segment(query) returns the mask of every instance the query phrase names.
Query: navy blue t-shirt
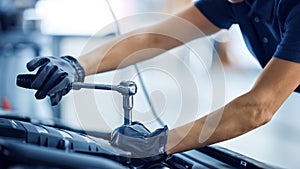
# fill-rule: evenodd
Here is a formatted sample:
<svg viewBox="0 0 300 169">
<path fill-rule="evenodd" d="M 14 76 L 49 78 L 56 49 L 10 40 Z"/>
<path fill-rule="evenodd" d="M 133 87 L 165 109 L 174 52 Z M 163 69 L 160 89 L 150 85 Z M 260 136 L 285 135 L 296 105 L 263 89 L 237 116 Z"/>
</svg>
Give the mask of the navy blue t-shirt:
<svg viewBox="0 0 300 169">
<path fill-rule="evenodd" d="M 265 67 L 272 57 L 274 57 L 286 60 L 300 63 L 300 0 L 245 0 L 244 2 L 236 3 L 231 3 L 226 0 L 200 0 L 194 4 L 213 24 L 220 28 L 225 29 L 230 28 L 232 24 L 239 24 L 244 40 L 249 50 L 257 59 L 262 67 Z M 296 91 L 300 92 L 299 86 Z"/>
</svg>

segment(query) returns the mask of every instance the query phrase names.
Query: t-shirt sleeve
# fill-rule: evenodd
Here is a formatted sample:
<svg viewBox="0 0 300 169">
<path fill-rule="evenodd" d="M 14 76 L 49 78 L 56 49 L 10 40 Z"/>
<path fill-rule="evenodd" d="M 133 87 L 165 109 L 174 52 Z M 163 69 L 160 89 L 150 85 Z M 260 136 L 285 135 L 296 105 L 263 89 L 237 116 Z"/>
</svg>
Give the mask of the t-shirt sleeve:
<svg viewBox="0 0 300 169">
<path fill-rule="evenodd" d="M 282 34 L 282 39 L 278 46 L 275 52 L 273 57 L 295 62 L 299 62 L 300 64 L 300 3 L 297 4 L 297 5 L 292 8 L 286 16 L 285 20 L 282 21 L 281 24 L 284 28 Z"/>
<path fill-rule="evenodd" d="M 200 0 L 196 2 L 195 5 L 213 24 L 222 29 L 228 29 L 232 26 L 231 25 L 235 23 L 235 19 L 231 4 L 228 0 Z"/>
</svg>

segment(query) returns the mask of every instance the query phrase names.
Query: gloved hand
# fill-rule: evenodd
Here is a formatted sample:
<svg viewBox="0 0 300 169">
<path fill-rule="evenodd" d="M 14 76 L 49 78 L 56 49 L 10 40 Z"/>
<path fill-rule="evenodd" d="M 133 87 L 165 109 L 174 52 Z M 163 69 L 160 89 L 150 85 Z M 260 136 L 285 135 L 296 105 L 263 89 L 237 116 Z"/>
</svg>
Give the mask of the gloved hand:
<svg viewBox="0 0 300 169">
<path fill-rule="evenodd" d="M 31 85 L 31 88 L 38 90 L 35 95 L 36 99 L 43 99 L 48 95 L 51 101 L 51 105 L 57 105 L 61 98 L 65 95 L 71 90 L 72 86 L 72 82 L 83 82 L 85 75 L 84 70 L 77 60 L 71 56 L 67 56 L 59 57 L 52 56 L 48 57 L 37 57 L 33 59 L 27 63 L 27 68 L 29 71 L 33 71 L 39 67 L 34 80 Z"/>
<path fill-rule="evenodd" d="M 166 126 L 163 128 L 158 129 L 151 133 L 144 125 L 138 122 L 133 122 L 132 125 L 123 125 L 114 130 L 111 135 L 111 142 L 110 140 L 111 145 L 115 146 L 132 153 L 132 158 L 140 158 L 145 161 L 159 161 L 163 160 L 166 156 L 166 148 L 167 141 L 168 127 Z"/>
</svg>

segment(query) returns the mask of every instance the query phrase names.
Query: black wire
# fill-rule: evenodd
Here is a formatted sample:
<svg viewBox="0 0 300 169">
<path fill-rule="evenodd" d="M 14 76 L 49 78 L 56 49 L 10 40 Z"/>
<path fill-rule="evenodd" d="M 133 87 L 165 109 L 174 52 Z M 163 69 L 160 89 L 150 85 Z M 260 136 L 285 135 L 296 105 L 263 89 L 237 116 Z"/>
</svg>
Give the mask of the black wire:
<svg viewBox="0 0 300 169">
<path fill-rule="evenodd" d="M 109 1 L 110 0 L 106 0 L 106 2 L 110 11 L 115 22 L 116 28 L 116 36 L 117 36 L 121 35 L 120 26 L 115 14 L 113 10 Z"/>
<path fill-rule="evenodd" d="M 155 109 L 154 108 L 153 104 L 148 93 L 146 89 L 145 84 L 142 77 L 137 65 L 138 64 L 134 64 L 134 68 L 137 74 L 138 79 L 140 82 L 142 89 L 142 90 L 145 95 L 146 99 L 148 103 L 152 113 L 157 120 L 160 125 L 163 126 L 165 125 L 158 115 Z M 109 0 L 106 0 L 106 2 L 108 6 L 113 18 L 115 22 L 116 28 L 116 36 L 122 35 L 121 34 L 121 32 L 119 23 L 113 10 L 110 4 Z"/>
<path fill-rule="evenodd" d="M 152 113 L 157 120 L 160 125 L 163 126 L 164 126 L 164 124 L 158 115 L 155 109 L 154 108 L 153 104 L 148 93 L 144 84 L 145 84 L 137 66 L 137 64 L 134 64 L 134 67 L 137 73 L 138 78 L 140 82 L 142 89 L 143 93 L 144 91 L 145 96 L 150 108 Z"/>
</svg>

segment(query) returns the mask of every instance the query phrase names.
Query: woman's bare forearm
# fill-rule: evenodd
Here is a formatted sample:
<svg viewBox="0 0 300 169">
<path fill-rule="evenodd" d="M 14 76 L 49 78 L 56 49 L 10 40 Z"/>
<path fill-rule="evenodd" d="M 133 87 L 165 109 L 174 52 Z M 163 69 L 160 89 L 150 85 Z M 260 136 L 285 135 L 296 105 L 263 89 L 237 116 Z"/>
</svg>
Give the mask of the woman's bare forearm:
<svg viewBox="0 0 300 169">
<path fill-rule="evenodd" d="M 79 56 L 79 61 L 83 66 L 87 75 L 97 73 L 103 72 L 120 68 L 125 67 L 138 62 L 144 60 L 151 58 L 160 54 L 167 50 L 180 45 L 182 43 L 177 40 L 171 38 L 165 37 L 162 35 L 154 33 L 151 33 L 145 29 L 141 29 L 119 37 L 111 40 L 98 48 L 80 57 Z M 160 44 L 164 43 L 164 45 Z M 137 54 L 135 53 L 140 52 Z"/>
<path fill-rule="evenodd" d="M 130 65 L 137 62 L 151 58 L 160 54 L 167 50 L 171 49 L 199 37 L 217 32 L 219 29 L 207 20 L 201 12 L 196 7 L 192 6 L 178 14 L 170 17 L 164 21 L 152 26 L 146 27 L 117 37 L 94 50 L 84 55 L 79 57 L 79 61 L 84 68 L 86 75 L 112 70 Z"/>
<path fill-rule="evenodd" d="M 246 94 L 234 100 L 225 106 L 197 120 L 180 127 L 173 129 L 169 131 L 168 144 L 168 154 L 171 154 L 188 150 L 208 145 L 230 139 L 236 137 L 245 133 L 267 122 L 270 119 L 265 119 L 264 116 L 259 116 L 267 113 L 258 107 L 263 107 L 262 103 L 257 102 L 250 104 L 249 99 L 251 94 Z"/>
<path fill-rule="evenodd" d="M 251 90 L 247 93 L 233 100 L 222 108 L 211 113 L 195 121 L 169 131 L 168 138 L 168 153 L 170 154 L 204 146 L 230 139 L 239 136 L 260 126 L 270 121 L 276 112 L 288 97 L 297 87 L 300 83 L 300 78 L 298 74 L 300 70 L 300 63 L 292 62 L 275 58 L 272 58 L 260 76 Z"/>
</svg>

